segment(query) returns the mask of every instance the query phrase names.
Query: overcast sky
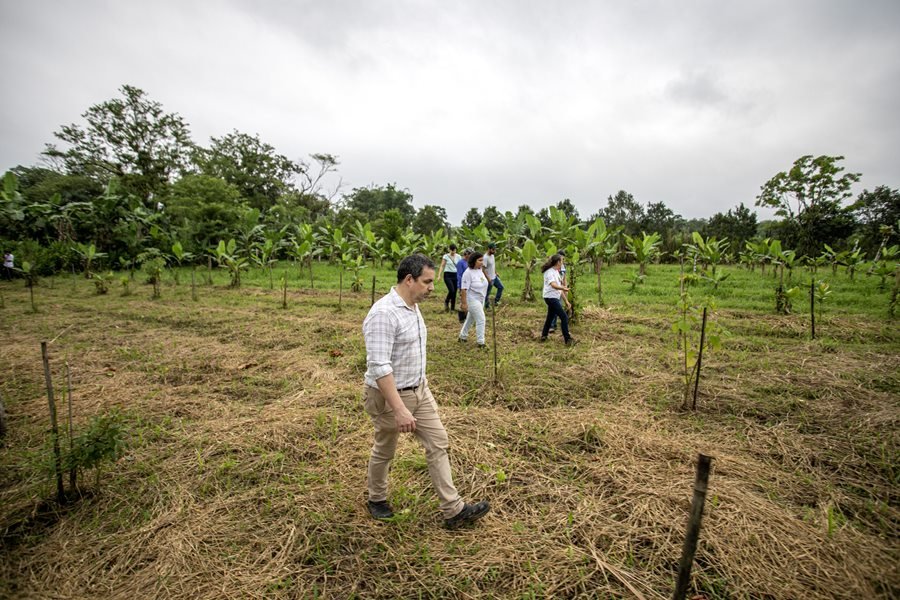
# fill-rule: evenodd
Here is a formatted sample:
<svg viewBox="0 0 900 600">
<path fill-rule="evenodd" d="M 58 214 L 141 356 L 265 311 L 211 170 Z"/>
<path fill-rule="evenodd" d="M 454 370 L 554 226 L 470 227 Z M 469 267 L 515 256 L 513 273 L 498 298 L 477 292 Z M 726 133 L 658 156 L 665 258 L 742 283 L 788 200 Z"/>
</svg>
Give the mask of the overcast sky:
<svg viewBox="0 0 900 600">
<path fill-rule="evenodd" d="M 443 205 L 456 225 L 469 207 L 492 205 L 514 212 L 521 203 L 537 209 L 569 197 L 585 218 L 606 204 L 606 198 L 622 188 L 643 204 L 661 201 L 685 217 L 707 217 L 743 202 L 751 207 L 762 183 L 804 154 L 844 155 L 846 170 L 863 173 L 856 192 L 882 185 L 900 188 L 900 0 L 726 0 L 508 1 L 233 1 L 157 0 L 153 2 L 4 0 L 0 4 L 0 61 L 5 75 L 0 110 L 0 169 L 38 163 L 40 151 L 62 124 L 79 123 L 87 107 L 117 96 L 122 83 L 136 86 L 189 122 L 194 140 L 201 144 L 236 129 L 259 137 L 293 160 L 321 151 L 338 155 L 345 189 L 392 183 L 413 193 L 415 206 Z"/>
</svg>

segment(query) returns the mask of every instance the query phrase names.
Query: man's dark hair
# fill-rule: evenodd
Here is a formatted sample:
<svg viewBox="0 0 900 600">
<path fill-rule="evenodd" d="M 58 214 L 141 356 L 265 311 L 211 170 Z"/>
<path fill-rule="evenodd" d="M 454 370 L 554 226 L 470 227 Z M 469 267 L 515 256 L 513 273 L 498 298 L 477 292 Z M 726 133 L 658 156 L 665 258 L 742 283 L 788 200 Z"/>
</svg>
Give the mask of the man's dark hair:
<svg viewBox="0 0 900 600">
<path fill-rule="evenodd" d="M 467 259 L 467 264 L 470 269 L 474 269 L 477 261 L 485 255 L 479 252 L 472 252 Z"/>
<path fill-rule="evenodd" d="M 451 244 L 450 243 L 449 248 L 451 251 L 455 251 L 457 250 L 457 246 L 455 244 Z"/>
<path fill-rule="evenodd" d="M 397 282 L 400 283 L 405 279 L 407 275 L 412 275 L 413 279 L 418 279 L 421 275 L 424 268 L 435 269 L 435 265 L 430 258 L 420 253 L 416 253 L 408 256 L 402 259 L 398 267 L 397 276 Z"/>
</svg>

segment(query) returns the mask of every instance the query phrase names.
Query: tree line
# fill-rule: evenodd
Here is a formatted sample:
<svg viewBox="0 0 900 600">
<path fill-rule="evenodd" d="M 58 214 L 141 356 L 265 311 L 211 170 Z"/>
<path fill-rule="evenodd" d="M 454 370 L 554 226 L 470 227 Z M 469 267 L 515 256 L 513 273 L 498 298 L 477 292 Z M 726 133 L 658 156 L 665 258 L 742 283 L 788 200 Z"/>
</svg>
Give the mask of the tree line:
<svg viewBox="0 0 900 600">
<path fill-rule="evenodd" d="M 525 204 L 512 213 L 493 206 L 469 209 L 459 226 L 450 226 L 445 208 L 429 203 L 416 210 L 412 194 L 393 183 L 344 190 L 339 175 L 339 157 L 325 153 L 312 154 L 306 159 L 290 159 L 256 136 L 234 130 L 200 145 L 192 140 L 189 125 L 176 113 L 170 113 L 140 89 L 125 84 L 117 97 L 90 107 L 82 116 L 84 122 L 62 126 L 43 150 L 41 165 L 17 166 L 6 173 L 0 193 L 0 243 L 45 274 L 83 265 L 89 252 L 114 268 L 168 256 L 168 262 L 189 263 L 215 255 L 220 242 L 235 241 L 235 252 L 258 258 L 266 247 L 268 260 L 288 257 L 291 243 L 306 239 L 320 256 L 341 261 L 339 244 L 334 243 L 334 231 L 367 239 L 361 260 L 391 258 L 397 249 L 414 249 L 425 240 L 473 239 L 476 230 L 485 242 L 514 238 L 537 222 L 543 235 L 528 238 L 563 248 L 564 241 L 557 236 L 562 218 L 585 231 L 600 218 L 609 231 L 619 232 L 619 257 L 628 259 L 627 240 L 656 234 L 659 259 L 675 259 L 696 232 L 707 239 L 727 240 L 734 260 L 751 240 L 777 239 L 803 257 L 817 257 L 827 248 L 836 252 L 854 249 L 871 256 L 897 241 L 900 216 L 900 192 L 882 185 L 851 198 L 850 187 L 861 179 L 859 173 L 844 173 L 841 156 L 802 156 L 788 170 L 776 174 L 762 186 L 755 205 L 774 208 L 779 219 L 761 222 L 744 203 L 706 219 L 685 219 L 661 202 L 640 203 L 624 189 L 612 195 L 594 214 L 581 216 L 569 198 L 536 210 Z"/>
</svg>

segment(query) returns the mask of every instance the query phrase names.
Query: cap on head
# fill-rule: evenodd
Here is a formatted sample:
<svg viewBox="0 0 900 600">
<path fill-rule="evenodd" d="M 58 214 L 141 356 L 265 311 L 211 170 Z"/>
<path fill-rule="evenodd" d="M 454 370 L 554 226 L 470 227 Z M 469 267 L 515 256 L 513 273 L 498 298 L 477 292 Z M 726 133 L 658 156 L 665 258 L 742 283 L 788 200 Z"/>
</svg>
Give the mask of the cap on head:
<svg viewBox="0 0 900 600">
<path fill-rule="evenodd" d="M 471 248 L 467 248 L 463 251 L 463 255 L 466 256 L 471 254 L 475 251 Z"/>
<path fill-rule="evenodd" d="M 489 249 L 496 249 L 496 244 L 494 243 L 489 243 L 487 247 Z"/>
<path fill-rule="evenodd" d="M 566 255 L 565 250 L 560 250 L 557 252 L 560 256 L 565 257 L 566 257 Z"/>
</svg>

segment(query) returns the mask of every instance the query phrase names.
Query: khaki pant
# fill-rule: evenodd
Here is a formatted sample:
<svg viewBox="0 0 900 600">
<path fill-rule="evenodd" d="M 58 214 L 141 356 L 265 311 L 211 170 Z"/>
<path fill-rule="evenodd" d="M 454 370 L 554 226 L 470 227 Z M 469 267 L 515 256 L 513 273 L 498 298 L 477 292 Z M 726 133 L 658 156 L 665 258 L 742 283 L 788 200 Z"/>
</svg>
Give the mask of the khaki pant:
<svg viewBox="0 0 900 600">
<path fill-rule="evenodd" d="M 425 382 L 416 389 L 399 392 L 403 403 L 416 419 L 415 435 L 423 446 L 431 479 L 440 503 L 440 508 L 445 519 L 453 517 L 461 511 L 464 504 L 452 481 L 448 452 L 448 436 L 439 416 L 434 398 Z M 375 431 L 374 442 L 368 466 L 368 499 L 372 501 L 382 501 L 387 499 L 389 466 L 395 452 L 399 435 L 393 410 L 386 402 L 379 389 L 365 386 L 365 410 L 372 418 Z"/>
</svg>

